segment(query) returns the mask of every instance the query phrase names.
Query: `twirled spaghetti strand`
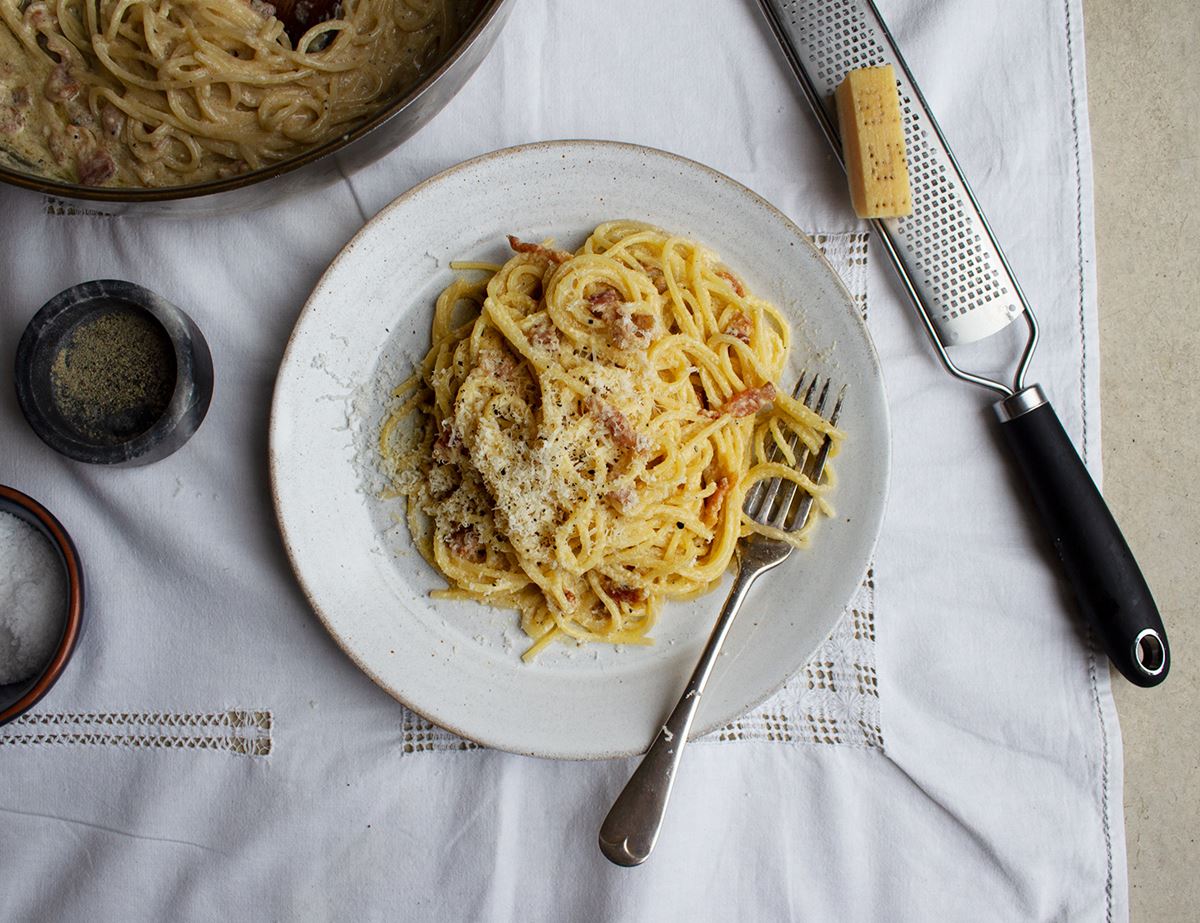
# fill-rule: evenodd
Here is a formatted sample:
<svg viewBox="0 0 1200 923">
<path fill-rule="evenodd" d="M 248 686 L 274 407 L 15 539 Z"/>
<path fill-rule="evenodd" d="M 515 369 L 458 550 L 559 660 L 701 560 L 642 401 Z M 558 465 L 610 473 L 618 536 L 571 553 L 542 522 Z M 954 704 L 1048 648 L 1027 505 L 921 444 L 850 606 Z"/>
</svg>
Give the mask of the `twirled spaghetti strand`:
<svg viewBox="0 0 1200 923">
<path fill-rule="evenodd" d="M 486 280 L 457 279 L 440 295 L 434 312 L 431 347 L 416 375 L 399 386 L 378 438 L 381 455 L 397 496 L 406 498 L 409 525 L 417 545 L 450 583 L 443 595 L 516 608 L 533 643 L 524 656 L 533 657 L 555 638 L 645 644 L 665 600 L 694 598 L 713 587 L 729 565 L 739 538 L 753 531 L 776 533 L 749 520 L 740 509 L 747 491 L 759 479 L 778 476 L 796 482 L 826 514 L 832 474 L 817 485 L 793 469 L 790 442 L 813 449 L 830 433 L 837 445 L 842 434 L 778 388 L 790 345 L 789 325 L 772 305 L 751 295 L 711 252 L 693 242 L 632 221 L 600 225 L 575 255 L 513 240 L 517 253 L 502 266 L 469 265 Z M 786 539 L 804 544 L 809 530 Z"/>
<path fill-rule="evenodd" d="M 293 44 L 270 6 L 256 0 L 0 0 L 0 146 L 51 176 L 92 185 L 165 186 L 202 182 L 271 164 L 342 133 L 371 114 L 387 96 L 412 83 L 452 38 L 448 0 L 342 0 L 339 17 L 314 26 Z"/>
</svg>

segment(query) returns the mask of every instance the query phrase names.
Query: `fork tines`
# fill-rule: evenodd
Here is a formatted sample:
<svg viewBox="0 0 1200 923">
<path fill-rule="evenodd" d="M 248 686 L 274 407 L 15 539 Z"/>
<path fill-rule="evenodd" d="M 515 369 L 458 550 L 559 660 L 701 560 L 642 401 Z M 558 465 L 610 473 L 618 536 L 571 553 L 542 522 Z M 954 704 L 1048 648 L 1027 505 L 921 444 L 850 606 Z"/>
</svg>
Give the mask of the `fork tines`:
<svg viewBox="0 0 1200 923">
<path fill-rule="evenodd" d="M 814 498 L 806 491 L 797 504 L 798 485 L 792 481 L 777 477 L 758 482 L 748 493 L 743 508 L 750 518 L 762 525 L 791 532 L 803 529 L 810 514 Z M 830 450 L 831 440 L 827 435 L 814 456 L 805 446 L 801 454 L 796 454 L 797 438 L 794 433 L 787 443 L 795 458 L 795 469 L 805 474 L 812 483 L 819 485 Z M 800 393 L 804 394 L 802 401 L 807 407 L 823 417 L 831 388 L 831 380 L 815 373 L 805 388 L 807 373 L 802 372 L 792 393 L 793 399 L 800 399 Z M 831 424 L 836 424 L 846 391 L 844 385 L 838 394 L 828 419 Z M 777 461 L 782 454 L 777 445 L 772 447 L 768 460 Z"/>
</svg>

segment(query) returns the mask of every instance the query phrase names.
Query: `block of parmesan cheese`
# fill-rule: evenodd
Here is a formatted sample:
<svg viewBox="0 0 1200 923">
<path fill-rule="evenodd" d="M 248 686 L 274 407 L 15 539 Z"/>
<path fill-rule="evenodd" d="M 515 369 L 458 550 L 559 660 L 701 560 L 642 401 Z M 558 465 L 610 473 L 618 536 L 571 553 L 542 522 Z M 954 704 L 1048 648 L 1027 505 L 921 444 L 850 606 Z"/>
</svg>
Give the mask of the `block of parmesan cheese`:
<svg viewBox="0 0 1200 923">
<path fill-rule="evenodd" d="M 864 218 L 897 217 L 912 214 L 912 202 L 905 152 L 905 143 L 899 98 L 892 65 L 857 69 L 850 72 L 836 90 L 838 120 L 853 206 L 858 216 Z"/>
</svg>

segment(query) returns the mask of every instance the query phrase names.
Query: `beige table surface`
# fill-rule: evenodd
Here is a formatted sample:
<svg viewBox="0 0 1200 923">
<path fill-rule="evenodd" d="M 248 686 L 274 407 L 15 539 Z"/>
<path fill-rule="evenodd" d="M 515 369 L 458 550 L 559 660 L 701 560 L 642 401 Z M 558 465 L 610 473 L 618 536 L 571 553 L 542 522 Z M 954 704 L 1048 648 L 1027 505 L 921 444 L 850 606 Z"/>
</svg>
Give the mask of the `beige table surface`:
<svg viewBox="0 0 1200 923">
<path fill-rule="evenodd" d="M 1132 921 L 1200 919 L 1200 635 L 1193 613 L 1200 591 L 1200 498 L 1195 479 L 1200 467 L 1200 74 L 1200 5 L 1191 0 L 1132 3 L 1127 0 L 1085 0 L 1085 36 L 1094 158 L 1100 318 L 1104 492 L 1154 592 L 1166 624 L 1174 660 L 1168 680 L 1158 689 L 1142 690 L 1113 677 L 1125 751 L 1125 803 Z"/>
</svg>

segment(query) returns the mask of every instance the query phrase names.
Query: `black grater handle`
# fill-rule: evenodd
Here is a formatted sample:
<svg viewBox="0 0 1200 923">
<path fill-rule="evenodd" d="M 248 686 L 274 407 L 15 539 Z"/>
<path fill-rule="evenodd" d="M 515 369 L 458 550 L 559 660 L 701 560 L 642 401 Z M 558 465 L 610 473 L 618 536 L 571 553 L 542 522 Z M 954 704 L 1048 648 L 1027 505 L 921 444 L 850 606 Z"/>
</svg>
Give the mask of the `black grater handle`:
<svg viewBox="0 0 1200 923">
<path fill-rule="evenodd" d="M 1099 636 L 1110 659 L 1127 679 L 1142 687 L 1156 686 L 1166 678 L 1170 665 L 1170 654 L 1163 622 L 1145 580 L 1115 520 L 1049 402 L 1038 386 L 1028 387 L 995 404 L 1004 437 L 1015 458 L 1077 598 L 1082 615 Z"/>
</svg>

